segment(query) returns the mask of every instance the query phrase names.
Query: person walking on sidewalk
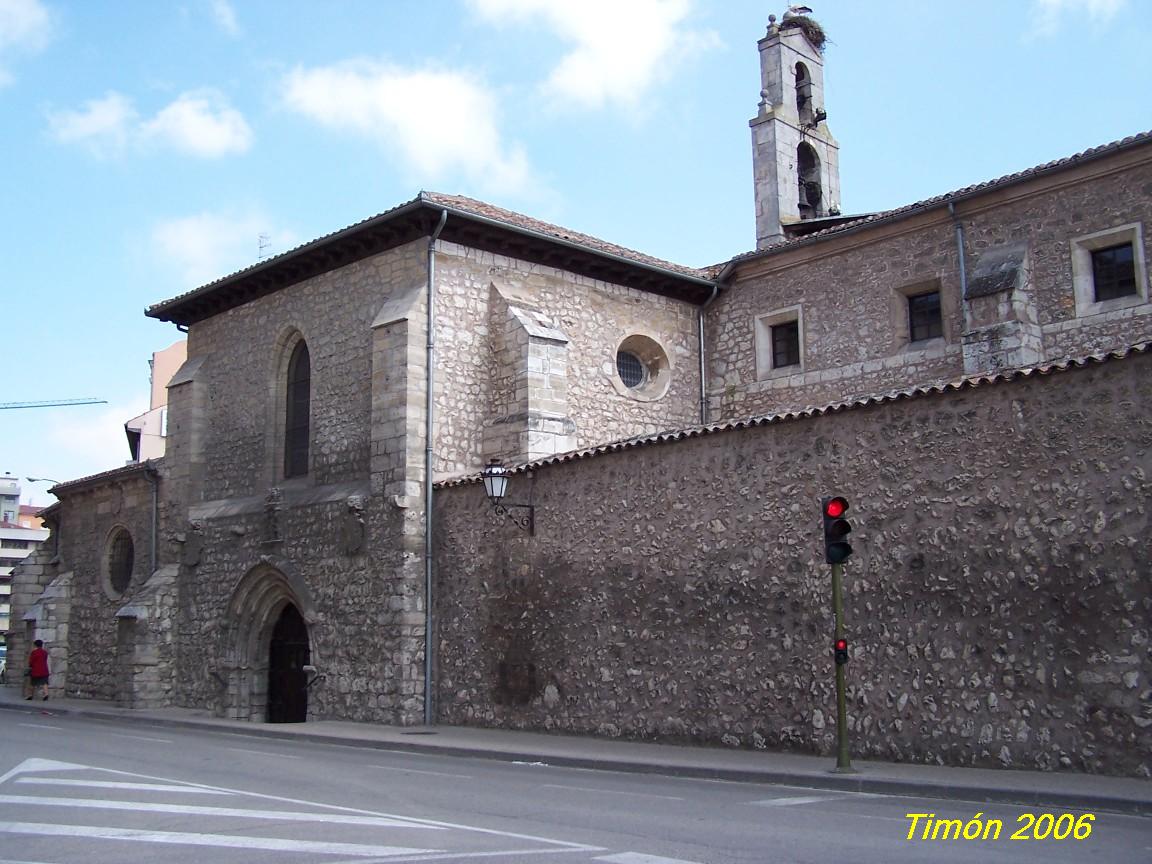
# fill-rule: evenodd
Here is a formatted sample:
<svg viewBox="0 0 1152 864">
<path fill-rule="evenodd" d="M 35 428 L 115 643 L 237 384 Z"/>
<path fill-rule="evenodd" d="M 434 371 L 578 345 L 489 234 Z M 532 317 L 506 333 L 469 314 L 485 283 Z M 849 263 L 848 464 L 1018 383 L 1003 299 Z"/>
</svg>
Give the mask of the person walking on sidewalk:
<svg viewBox="0 0 1152 864">
<path fill-rule="evenodd" d="M 42 700 L 48 700 L 48 686 L 50 673 L 48 659 L 48 652 L 44 649 L 42 640 L 37 639 L 34 643 L 34 648 L 30 654 L 28 665 L 30 678 L 31 690 L 26 699 L 32 699 L 38 687 L 42 689 Z"/>
</svg>

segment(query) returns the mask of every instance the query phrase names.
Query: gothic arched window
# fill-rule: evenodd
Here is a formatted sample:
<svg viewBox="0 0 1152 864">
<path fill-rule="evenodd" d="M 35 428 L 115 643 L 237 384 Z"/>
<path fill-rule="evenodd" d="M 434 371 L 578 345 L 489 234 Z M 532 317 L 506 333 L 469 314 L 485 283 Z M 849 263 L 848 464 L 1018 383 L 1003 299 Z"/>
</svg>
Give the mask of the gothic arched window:
<svg viewBox="0 0 1152 864">
<path fill-rule="evenodd" d="M 310 358 L 306 343 L 301 339 L 293 350 L 287 367 L 284 438 L 284 477 L 292 477 L 308 474 L 310 431 Z"/>
</svg>

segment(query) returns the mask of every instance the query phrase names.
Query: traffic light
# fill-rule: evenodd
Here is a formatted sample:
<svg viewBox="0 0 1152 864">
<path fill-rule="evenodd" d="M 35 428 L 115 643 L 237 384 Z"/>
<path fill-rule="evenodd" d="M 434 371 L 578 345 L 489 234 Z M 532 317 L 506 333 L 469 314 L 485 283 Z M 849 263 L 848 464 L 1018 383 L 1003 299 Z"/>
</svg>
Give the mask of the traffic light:
<svg viewBox="0 0 1152 864">
<path fill-rule="evenodd" d="M 848 644 L 846 638 L 837 638 L 834 643 L 834 655 L 836 665 L 843 665 L 847 663 L 849 659 L 848 652 Z"/>
<path fill-rule="evenodd" d="M 844 516 L 849 507 L 848 500 L 840 496 L 822 498 L 823 527 L 826 561 L 831 564 L 840 564 L 847 560 L 853 553 L 852 545 L 845 539 L 852 529 L 850 524 Z"/>
</svg>

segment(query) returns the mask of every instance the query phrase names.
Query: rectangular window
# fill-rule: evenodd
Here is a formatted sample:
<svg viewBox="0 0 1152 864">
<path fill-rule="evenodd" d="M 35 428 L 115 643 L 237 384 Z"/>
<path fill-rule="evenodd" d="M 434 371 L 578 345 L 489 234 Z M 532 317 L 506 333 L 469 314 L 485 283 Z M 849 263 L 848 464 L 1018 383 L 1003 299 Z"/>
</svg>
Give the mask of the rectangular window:
<svg viewBox="0 0 1152 864">
<path fill-rule="evenodd" d="M 1119 245 L 1093 250 L 1091 254 L 1095 302 L 1100 302 L 1137 294 L 1135 263 L 1132 243 L 1125 243 Z"/>
<path fill-rule="evenodd" d="M 772 359 L 772 367 L 777 368 L 800 365 L 800 347 L 799 324 L 797 320 L 771 325 Z"/>
<path fill-rule="evenodd" d="M 940 295 L 939 290 L 907 297 L 910 341 L 914 342 L 943 337 L 943 330 L 941 312 Z"/>
</svg>

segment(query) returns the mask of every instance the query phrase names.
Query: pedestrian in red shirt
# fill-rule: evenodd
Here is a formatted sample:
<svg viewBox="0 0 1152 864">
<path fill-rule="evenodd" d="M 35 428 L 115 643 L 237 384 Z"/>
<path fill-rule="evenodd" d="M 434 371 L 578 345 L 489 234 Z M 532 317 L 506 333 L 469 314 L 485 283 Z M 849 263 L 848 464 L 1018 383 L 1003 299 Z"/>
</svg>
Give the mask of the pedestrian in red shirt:
<svg viewBox="0 0 1152 864">
<path fill-rule="evenodd" d="M 48 660 L 48 652 L 44 649 L 42 640 L 37 639 L 34 643 L 34 648 L 29 657 L 29 671 L 31 687 L 31 692 L 25 699 L 32 699 L 38 686 L 42 689 L 42 700 L 48 700 L 49 665 Z"/>
</svg>

